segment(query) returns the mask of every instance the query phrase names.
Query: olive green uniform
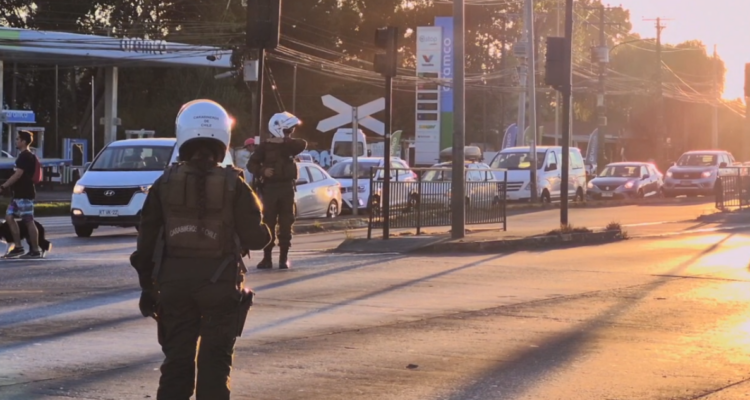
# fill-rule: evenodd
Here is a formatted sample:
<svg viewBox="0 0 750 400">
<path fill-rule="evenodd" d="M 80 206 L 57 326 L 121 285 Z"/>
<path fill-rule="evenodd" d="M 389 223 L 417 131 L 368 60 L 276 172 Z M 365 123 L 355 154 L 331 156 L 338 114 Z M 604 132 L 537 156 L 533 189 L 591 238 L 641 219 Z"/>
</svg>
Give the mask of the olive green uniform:
<svg viewBox="0 0 750 400">
<path fill-rule="evenodd" d="M 272 268 L 271 253 L 275 243 L 277 235 L 276 228 L 278 223 L 278 243 L 280 250 L 280 257 L 279 264 L 280 268 L 288 268 L 287 259 L 288 252 L 291 247 L 292 229 L 295 219 L 294 209 L 295 185 L 298 175 L 294 157 L 306 149 L 307 143 L 301 139 L 285 138 L 283 143 L 264 142 L 259 145 L 248 161 L 247 168 L 253 175 L 260 193 L 264 211 L 264 220 L 268 225 L 272 235 L 271 243 L 264 249 L 264 258 L 258 266 L 260 268 Z M 269 168 L 273 169 L 274 173 L 271 177 L 265 176 L 264 171 Z"/>
<path fill-rule="evenodd" d="M 136 252 L 131 257 L 131 262 L 137 271 L 142 290 L 152 292 L 158 302 L 155 311 L 158 323 L 158 338 L 165 356 L 156 400 L 188 400 L 195 390 L 196 400 L 228 400 L 230 396 L 230 375 L 236 338 L 241 332 L 248 309 L 240 307 L 245 271 L 240 254 L 264 248 L 270 240 L 270 233 L 262 221 L 262 208 L 256 195 L 241 177 L 239 169 L 215 167 L 203 173 L 187 163 L 171 167 L 152 185 L 143 208 Z M 205 185 L 205 205 L 196 193 L 201 182 Z M 196 352 L 198 374 L 196 382 Z M 198 338 L 201 346 L 197 351 Z"/>
</svg>

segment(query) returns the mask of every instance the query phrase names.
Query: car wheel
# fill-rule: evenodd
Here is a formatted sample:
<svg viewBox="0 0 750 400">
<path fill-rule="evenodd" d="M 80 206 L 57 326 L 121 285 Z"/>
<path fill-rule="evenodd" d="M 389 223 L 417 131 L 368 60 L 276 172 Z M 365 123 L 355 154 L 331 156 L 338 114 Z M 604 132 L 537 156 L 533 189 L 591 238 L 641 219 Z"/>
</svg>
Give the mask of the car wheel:
<svg viewBox="0 0 750 400">
<path fill-rule="evenodd" d="M 78 237 L 83 237 L 87 238 L 91 236 L 93 234 L 94 228 L 90 226 L 74 226 L 74 228 L 75 232 Z"/>
<path fill-rule="evenodd" d="M 332 202 L 329 203 L 326 216 L 328 217 L 326 218 L 334 218 L 338 216 L 339 214 L 339 208 L 338 204 L 335 199 L 330 201 Z"/>
</svg>

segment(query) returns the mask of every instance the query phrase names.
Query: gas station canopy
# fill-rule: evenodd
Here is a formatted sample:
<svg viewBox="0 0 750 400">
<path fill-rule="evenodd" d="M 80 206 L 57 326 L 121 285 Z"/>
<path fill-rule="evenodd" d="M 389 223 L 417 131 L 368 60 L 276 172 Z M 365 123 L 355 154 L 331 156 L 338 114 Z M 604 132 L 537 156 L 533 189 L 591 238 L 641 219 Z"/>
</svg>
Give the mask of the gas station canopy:
<svg viewBox="0 0 750 400">
<path fill-rule="evenodd" d="M 232 67 L 230 58 L 232 51 L 215 47 L 202 46 L 136 38 L 120 38 L 59 32 L 52 32 L 0 27 L 0 61 L 36 64 L 70 65 L 83 67 L 91 65 L 121 67 L 177 67 L 181 66 L 194 67 L 211 67 L 228 69 Z"/>
<path fill-rule="evenodd" d="M 104 68 L 104 117 L 102 121 L 105 145 L 115 140 L 120 121 L 117 117 L 118 79 L 118 69 L 136 67 L 194 67 L 230 69 L 232 65 L 231 59 L 232 51 L 217 47 L 201 46 L 138 38 L 121 38 L 60 32 L 52 32 L 0 27 L 0 111 L 4 102 L 3 81 L 4 63 L 39 64 Z M 33 123 L 34 112 L 26 110 L 7 110 L 0 113 L 0 124 Z M 12 150 L 11 135 L 7 135 L 8 148 Z"/>
</svg>

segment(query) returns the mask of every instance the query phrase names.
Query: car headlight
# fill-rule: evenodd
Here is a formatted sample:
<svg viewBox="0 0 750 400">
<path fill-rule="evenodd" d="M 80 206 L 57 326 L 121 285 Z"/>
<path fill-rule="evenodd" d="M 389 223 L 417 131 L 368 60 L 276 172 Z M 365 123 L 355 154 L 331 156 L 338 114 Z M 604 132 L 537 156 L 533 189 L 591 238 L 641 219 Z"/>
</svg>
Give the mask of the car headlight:
<svg viewBox="0 0 750 400">
<path fill-rule="evenodd" d="M 73 194 L 81 194 L 85 193 L 85 188 L 83 185 L 77 184 L 76 184 L 73 189 Z"/>
<path fill-rule="evenodd" d="M 588 182 L 587 187 L 589 189 L 593 189 L 594 187 L 593 183 L 592 182 Z"/>
<path fill-rule="evenodd" d="M 146 186 L 141 186 L 140 189 L 141 192 L 144 193 L 148 194 L 149 191 L 152 186 L 153 185 L 144 185 Z"/>
<path fill-rule="evenodd" d="M 673 175 L 673 173 L 671 171 L 667 171 L 666 174 L 666 176 L 671 178 Z"/>
<path fill-rule="evenodd" d="M 702 173 L 702 177 L 705 178 L 709 178 L 711 176 L 712 172 L 710 171 L 705 171 Z"/>
<path fill-rule="evenodd" d="M 634 181 L 630 181 L 628 182 L 623 186 L 627 189 L 630 189 L 634 187 L 635 183 Z"/>
</svg>

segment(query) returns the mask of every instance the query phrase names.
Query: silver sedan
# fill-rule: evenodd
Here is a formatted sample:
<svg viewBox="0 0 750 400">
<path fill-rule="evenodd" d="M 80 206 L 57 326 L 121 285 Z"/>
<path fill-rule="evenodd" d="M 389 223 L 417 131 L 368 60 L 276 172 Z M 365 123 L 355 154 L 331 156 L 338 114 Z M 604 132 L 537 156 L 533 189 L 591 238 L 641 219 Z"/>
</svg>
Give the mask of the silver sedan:
<svg viewBox="0 0 750 400">
<path fill-rule="evenodd" d="M 342 202 L 340 184 L 337 180 L 333 179 L 326 171 L 316 164 L 309 162 L 298 162 L 298 179 L 296 184 L 295 203 L 295 213 L 298 218 L 315 218 L 320 217 L 335 218 L 341 214 L 341 206 Z"/>
</svg>

